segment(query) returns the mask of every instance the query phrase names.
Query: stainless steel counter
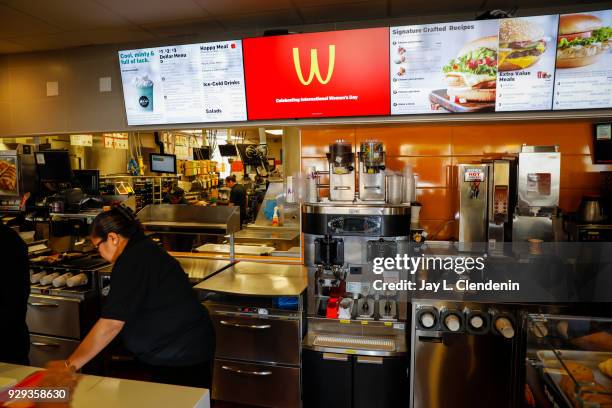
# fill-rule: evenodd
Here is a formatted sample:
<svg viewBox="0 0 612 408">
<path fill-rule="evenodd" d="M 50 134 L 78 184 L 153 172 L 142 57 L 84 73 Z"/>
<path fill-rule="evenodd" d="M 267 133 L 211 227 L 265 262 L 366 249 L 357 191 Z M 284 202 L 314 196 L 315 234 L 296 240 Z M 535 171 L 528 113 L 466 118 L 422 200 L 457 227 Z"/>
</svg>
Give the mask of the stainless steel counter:
<svg viewBox="0 0 612 408">
<path fill-rule="evenodd" d="M 209 207 L 185 205 L 161 204 L 147 206 L 138 212 L 137 216 L 145 228 L 152 231 L 173 232 L 188 232 L 204 234 L 228 234 L 236 232 L 240 229 L 239 208 L 235 207 Z"/>
<path fill-rule="evenodd" d="M 234 263 L 228 260 L 209 259 L 198 257 L 181 256 L 176 258 L 179 262 L 193 284 L 201 282 L 209 277 L 233 264 Z"/>
<path fill-rule="evenodd" d="M 307 287 L 307 271 L 302 265 L 283 265 L 253 262 L 239 262 L 195 286 L 196 289 L 217 292 L 243 295 L 264 296 L 299 296 Z"/>
</svg>

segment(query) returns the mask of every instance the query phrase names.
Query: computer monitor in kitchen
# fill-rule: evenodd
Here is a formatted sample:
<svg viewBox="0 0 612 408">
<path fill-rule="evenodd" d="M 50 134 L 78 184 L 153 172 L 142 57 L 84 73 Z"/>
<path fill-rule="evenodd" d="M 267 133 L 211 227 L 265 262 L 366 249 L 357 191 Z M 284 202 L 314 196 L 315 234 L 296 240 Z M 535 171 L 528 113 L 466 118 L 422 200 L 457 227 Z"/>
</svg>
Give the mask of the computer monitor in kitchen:
<svg viewBox="0 0 612 408">
<path fill-rule="evenodd" d="M 35 159 L 39 181 L 46 183 L 69 183 L 72 181 L 73 177 L 69 153 L 67 150 L 48 150 L 46 151 L 40 151 L 35 153 Z"/>
<path fill-rule="evenodd" d="M 226 157 L 231 157 L 238 156 L 237 150 L 235 145 L 231 144 L 227 144 L 223 145 L 218 145 L 219 151 L 221 156 Z"/>
<path fill-rule="evenodd" d="M 169 154 L 164 154 L 150 153 L 150 171 L 157 173 L 167 173 L 176 174 L 176 156 Z"/>
<path fill-rule="evenodd" d="M 99 170 L 86 170 L 73 170 L 74 178 L 73 186 L 81 189 L 85 193 L 89 195 L 95 196 L 99 195 Z"/>
</svg>

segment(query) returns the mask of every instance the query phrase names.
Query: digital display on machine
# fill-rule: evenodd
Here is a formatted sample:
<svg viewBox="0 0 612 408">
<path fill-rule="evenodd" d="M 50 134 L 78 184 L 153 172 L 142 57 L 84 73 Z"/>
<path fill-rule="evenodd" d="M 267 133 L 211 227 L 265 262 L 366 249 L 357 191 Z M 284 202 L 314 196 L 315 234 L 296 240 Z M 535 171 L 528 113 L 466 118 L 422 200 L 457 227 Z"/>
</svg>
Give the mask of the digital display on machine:
<svg viewBox="0 0 612 408">
<path fill-rule="evenodd" d="M 366 217 L 340 216 L 340 217 L 329 219 L 328 226 L 332 233 L 340 234 L 343 233 L 376 234 L 380 233 L 380 227 L 381 221 L 379 217 L 374 217 L 370 216 Z"/>
<path fill-rule="evenodd" d="M 605 10 L 585 13 L 561 15 L 559 19 L 559 33 L 557 41 L 556 73 L 553 110 L 575 109 L 612 108 L 612 10 Z"/>
<path fill-rule="evenodd" d="M 119 57 L 124 99 L 128 125 L 141 125 L 209 122 L 242 121 L 247 119 L 241 40 L 226 41 L 119 51 Z"/>
<path fill-rule="evenodd" d="M 169 173 L 176 174 L 176 155 L 158 154 L 150 153 L 150 171 L 158 173 Z"/>
<path fill-rule="evenodd" d="M 243 43 L 249 120 L 268 119 L 384 115 L 389 115 L 388 28 L 380 28 L 324 32 L 245 39 Z"/>
</svg>

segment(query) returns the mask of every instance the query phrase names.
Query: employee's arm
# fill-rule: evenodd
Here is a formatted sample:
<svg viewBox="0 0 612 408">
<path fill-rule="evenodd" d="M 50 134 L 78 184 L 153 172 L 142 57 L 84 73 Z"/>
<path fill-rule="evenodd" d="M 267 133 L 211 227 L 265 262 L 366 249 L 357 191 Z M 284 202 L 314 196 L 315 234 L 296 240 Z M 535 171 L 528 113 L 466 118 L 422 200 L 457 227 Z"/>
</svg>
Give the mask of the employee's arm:
<svg viewBox="0 0 612 408">
<path fill-rule="evenodd" d="M 92 359 L 101 351 L 117 336 L 124 326 L 125 322 L 111 319 L 100 318 L 67 361 L 72 366 L 78 370 Z"/>
</svg>

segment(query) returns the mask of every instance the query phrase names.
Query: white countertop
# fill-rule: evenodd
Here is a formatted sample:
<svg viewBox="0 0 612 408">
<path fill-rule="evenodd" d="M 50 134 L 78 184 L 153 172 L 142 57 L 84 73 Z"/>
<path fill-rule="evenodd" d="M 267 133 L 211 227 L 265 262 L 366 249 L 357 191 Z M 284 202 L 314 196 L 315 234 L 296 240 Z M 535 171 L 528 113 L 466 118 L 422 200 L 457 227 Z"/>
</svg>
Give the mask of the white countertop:
<svg viewBox="0 0 612 408">
<path fill-rule="evenodd" d="M 187 387 L 147 382 L 86 375 L 82 375 L 74 393 L 71 408 L 122 408 L 145 407 L 210 408 L 210 394 L 208 389 Z M 42 369 L 34 367 L 16 365 L 4 363 L 0 363 L 0 378 L 13 378 L 18 382 L 32 373 Z"/>
</svg>

